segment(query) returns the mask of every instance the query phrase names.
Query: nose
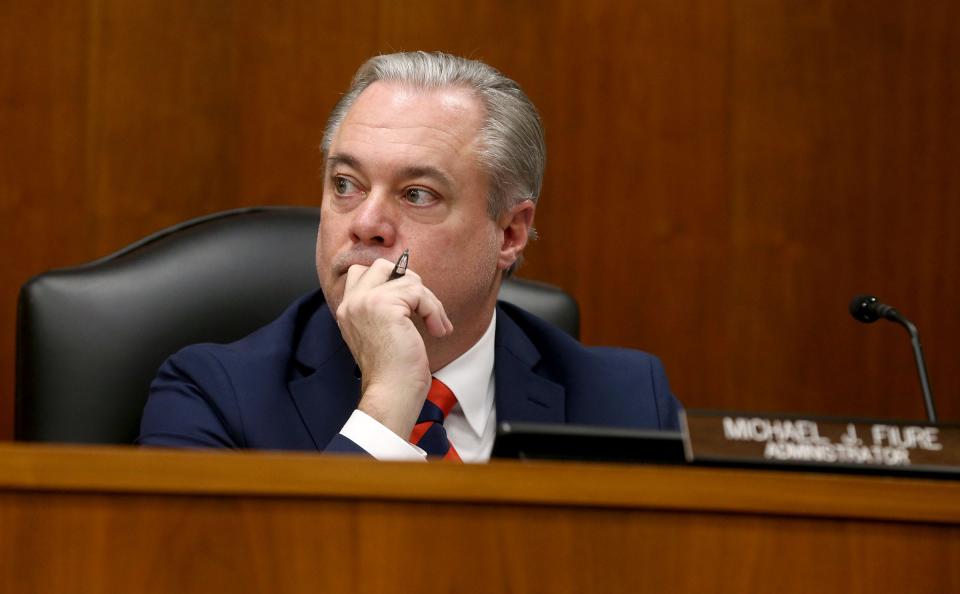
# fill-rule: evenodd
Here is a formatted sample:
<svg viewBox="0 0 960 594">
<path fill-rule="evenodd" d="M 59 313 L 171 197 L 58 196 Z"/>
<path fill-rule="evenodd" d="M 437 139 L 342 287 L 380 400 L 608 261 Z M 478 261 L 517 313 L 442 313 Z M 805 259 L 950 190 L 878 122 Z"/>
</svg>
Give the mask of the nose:
<svg viewBox="0 0 960 594">
<path fill-rule="evenodd" d="M 388 197 L 378 192 L 371 192 L 354 210 L 350 230 L 353 241 L 360 244 L 390 247 L 395 243 L 397 234 L 395 205 Z"/>
</svg>

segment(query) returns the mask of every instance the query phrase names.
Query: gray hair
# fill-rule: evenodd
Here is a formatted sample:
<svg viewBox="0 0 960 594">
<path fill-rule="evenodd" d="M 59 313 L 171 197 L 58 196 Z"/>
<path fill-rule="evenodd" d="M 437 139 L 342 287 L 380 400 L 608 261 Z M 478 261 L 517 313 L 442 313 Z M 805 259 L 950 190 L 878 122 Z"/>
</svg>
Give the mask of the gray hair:
<svg viewBox="0 0 960 594">
<path fill-rule="evenodd" d="M 439 52 L 420 51 L 376 56 L 359 67 L 349 88 L 332 111 L 323 135 L 321 147 L 324 158 L 328 156 L 331 143 L 347 113 L 361 93 L 376 81 L 398 82 L 419 89 L 434 89 L 448 87 L 464 87 L 472 90 L 485 106 L 486 113 L 481 132 L 480 162 L 487 170 L 490 181 L 488 209 L 491 218 L 497 219 L 516 204 L 528 199 L 536 203 L 540 195 L 546 155 L 543 127 L 537 110 L 518 84 L 487 64 Z"/>
</svg>

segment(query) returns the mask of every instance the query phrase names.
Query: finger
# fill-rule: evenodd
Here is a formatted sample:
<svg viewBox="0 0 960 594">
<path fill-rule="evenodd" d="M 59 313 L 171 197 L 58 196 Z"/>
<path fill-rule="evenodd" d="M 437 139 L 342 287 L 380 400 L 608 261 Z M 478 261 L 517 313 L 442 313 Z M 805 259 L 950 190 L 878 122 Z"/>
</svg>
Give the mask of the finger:
<svg viewBox="0 0 960 594">
<path fill-rule="evenodd" d="M 439 336 L 449 335 L 453 330 L 453 326 L 452 322 L 449 318 L 442 303 L 430 289 L 424 286 L 424 290 L 428 298 L 428 302 L 434 302 L 439 305 L 438 316 L 432 316 L 438 319 L 433 323 L 440 326 L 436 329 L 439 333 L 434 335 Z M 426 318 L 424 323 L 427 323 Z"/>
<path fill-rule="evenodd" d="M 387 290 L 393 290 L 408 286 L 422 285 L 422 278 L 417 274 L 408 270 L 404 275 L 391 280 L 389 277 L 395 264 L 383 259 L 375 261 L 371 266 L 352 265 L 348 271 L 345 291 L 360 289 L 368 291 L 379 288 Z M 383 278 L 386 267 L 383 262 L 389 263 L 390 267 L 387 276 Z"/>
<path fill-rule="evenodd" d="M 407 269 L 404 275 L 394 280 L 400 280 L 408 278 L 414 280 L 418 282 L 422 282 L 422 277 L 418 274 L 413 269 L 407 268 Z"/>
<path fill-rule="evenodd" d="M 369 267 L 358 264 L 354 264 L 348 268 L 345 283 L 344 293 L 350 292 L 356 284 L 362 275 L 366 272 Z"/>
<path fill-rule="evenodd" d="M 442 302 L 436 296 L 426 285 L 422 285 L 422 278 L 414 271 L 408 269 L 407 273 L 404 278 L 409 277 L 418 284 L 421 285 L 426 292 L 429 298 L 436 301 L 441 306 L 440 309 L 441 316 L 440 317 L 445 334 L 450 334 L 453 330 L 453 325 L 445 310 L 442 306 Z M 399 279 L 391 282 L 398 282 L 403 279 Z"/>
<path fill-rule="evenodd" d="M 397 293 L 410 309 L 411 313 L 416 315 L 422 319 L 429 334 L 436 337 L 446 336 L 452 330 L 452 326 L 439 299 L 427 288 L 419 284 L 406 284 L 396 287 Z"/>
<path fill-rule="evenodd" d="M 364 288 L 371 288 L 383 282 L 384 281 L 378 281 L 382 275 L 383 268 L 388 261 L 383 259 L 377 259 L 370 266 L 366 266 L 358 264 L 351 265 L 348 269 L 345 285 L 345 291 L 352 290 L 357 287 Z"/>
<path fill-rule="evenodd" d="M 395 265 L 395 263 L 385 259 L 379 258 L 372 263 L 358 278 L 353 288 L 358 289 L 371 289 L 386 282 Z"/>
</svg>

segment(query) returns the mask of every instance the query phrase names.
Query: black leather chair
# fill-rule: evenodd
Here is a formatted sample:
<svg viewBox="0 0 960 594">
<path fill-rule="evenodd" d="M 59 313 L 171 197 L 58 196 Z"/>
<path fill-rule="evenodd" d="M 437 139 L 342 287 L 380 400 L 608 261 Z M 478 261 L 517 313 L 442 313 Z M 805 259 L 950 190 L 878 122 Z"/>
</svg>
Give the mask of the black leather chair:
<svg viewBox="0 0 960 594">
<path fill-rule="evenodd" d="M 156 233 L 109 256 L 78 267 L 51 271 L 33 278 L 22 287 L 18 304 L 15 436 L 17 440 L 94 443 L 131 443 L 138 433 L 139 421 L 150 383 L 162 361 L 182 347 L 195 342 L 231 342 L 277 317 L 295 298 L 318 287 L 313 256 L 319 218 L 319 209 L 288 207 L 237 209 L 188 221 Z M 580 315 L 575 301 L 561 290 L 541 283 L 512 279 L 505 283 L 499 296 L 556 324 L 577 337 Z"/>
</svg>

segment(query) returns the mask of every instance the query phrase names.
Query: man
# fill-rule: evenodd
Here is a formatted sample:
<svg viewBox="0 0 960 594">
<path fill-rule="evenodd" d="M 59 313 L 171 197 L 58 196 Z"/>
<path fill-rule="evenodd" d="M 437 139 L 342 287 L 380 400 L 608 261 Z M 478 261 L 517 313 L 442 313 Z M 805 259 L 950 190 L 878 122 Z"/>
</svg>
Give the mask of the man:
<svg viewBox="0 0 960 594">
<path fill-rule="evenodd" d="M 362 66 L 331 116 L 323 137 L 324 187 L 316 259 L 321 291 L 297 301 L 276 321 L 232 345 L 199 345 L 182 350 L 164 364 L 152 386 L 139 437 L 141 444 L 366 452 L 377 458 L 422 460 L 429 454 L 468 461 L 484 461 L 490 457 L 497 420 L 627 426 L 639 428 L 676 428 L 678 407 L 658 360 L 646 354 L 620 349 L 585 348 L 555 328 L 521 310 L 495 301 L 502 280 L 517 264 L 531 234 L 546 154 L 538 112 L 517 85 L 485 64 L 443 54 L 418 52 L 375 57 Z M 409 269 L 401 276 L 394 270 L 403 250 L 409 250 Z"/>
</svg>

